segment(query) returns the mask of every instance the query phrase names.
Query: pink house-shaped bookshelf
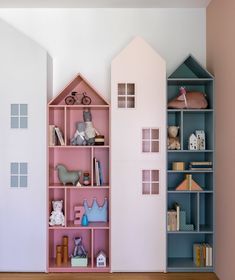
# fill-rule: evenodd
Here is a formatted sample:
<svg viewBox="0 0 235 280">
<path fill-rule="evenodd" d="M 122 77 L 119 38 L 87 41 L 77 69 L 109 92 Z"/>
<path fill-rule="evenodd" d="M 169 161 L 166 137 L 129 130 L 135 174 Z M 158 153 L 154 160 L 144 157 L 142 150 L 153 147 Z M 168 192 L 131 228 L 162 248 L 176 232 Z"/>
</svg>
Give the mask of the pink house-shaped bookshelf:
<svg viewBox="0 0 235 280">
<path fill-rule="evenodd" d="M 58 95 L 49 102 L 48 107 L 48 131 L 49 139 L 51 136 L 51 126 L 55 126 L 59 128 L 64 139 L 64 145 L 60 145 L 59 141 L 55 144 L 48 139 L 48 221 L 52 208 L 52 200 L 63 200 L 63 211 L 65 218 L 65 226 L 48 226 L 48 272 L 110 272 L 110 214 L 108 210 L 108 218 L 107 222 L 91 222 L 85 227 L 79 224 L 74 223 L 76 206 L 82 206 L 86 199 L 90 208 L 95 197 L 100 207 L 103 204 L 106 197 L 108 200 L 108 209 L 110 209 L 109 205 L 110 195 L 110 121 L 109 104 L 105 98 L 79 73 Z M 100 135 L 104 136 L 104 145 L 81 146 L 77 145 L 71 145 L 71 140 L 76 130 L 76 123 L 83 120 L 83 111 L 88 108 L 91 112 L 93 125 Z M 88 267 L 71 267 L 70 258 L 66 264 L 63 260 L 61 265 L 57 265 L 56 260 L 56 246 L 62 244 L 63 236 L 68 236 L 68 257 L 73 253 L 74 243 L 74 238 L 80 236 L 84 247 L 88 254 Z M 63 185 L 58 178 L 58 172 L 55 168 L 59 164 L 65 165 L 68 170 L 81 170 L 82 174 L 89 173 L 89 179 L 90 183 L 87 185 L 83 185 L 83 174 L 79 180 L 81 186 L 74 186 L 70 184 Z M 91 98 L 91 103 L 87 105 L 81 104 L 66 105 L 65 98 L 73 92 L 77 92 L 79 100 L 81 94 L 85 92 L 87 96 Z M 100 250 L 104 251 L 107 257 L 107 266 L 102 268 L 96 267 L 96 256 Z M 102 173 L 102 184 L 96 180 L 96 175 L 94 165 L 94 158 L 99 161 L 100 169 Z"/>
</svg>

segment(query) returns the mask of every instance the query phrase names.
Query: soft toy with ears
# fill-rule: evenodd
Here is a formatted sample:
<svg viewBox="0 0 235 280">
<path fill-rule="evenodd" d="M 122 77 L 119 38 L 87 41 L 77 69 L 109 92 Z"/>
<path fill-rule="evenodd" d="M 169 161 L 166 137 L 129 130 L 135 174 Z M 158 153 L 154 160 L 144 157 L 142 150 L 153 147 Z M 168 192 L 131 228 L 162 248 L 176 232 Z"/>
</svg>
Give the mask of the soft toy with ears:
<svg viewBox="0 0 235 280">
<path fill-rule="evenodd" d="M 169 126 L 168 129 L 168 150 L 180 150 L 181 147 L 180 146 L 179 135 L 178 137 L 179 130 L 179 126 Z"/>
</svg>

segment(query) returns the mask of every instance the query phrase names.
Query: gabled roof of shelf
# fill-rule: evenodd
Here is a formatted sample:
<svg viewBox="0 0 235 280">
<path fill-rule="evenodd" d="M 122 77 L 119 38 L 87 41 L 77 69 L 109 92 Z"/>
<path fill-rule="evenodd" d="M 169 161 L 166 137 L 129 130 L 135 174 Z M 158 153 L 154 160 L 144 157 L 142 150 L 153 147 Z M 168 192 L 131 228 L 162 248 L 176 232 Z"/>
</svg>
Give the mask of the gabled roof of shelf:
<svg viewBox="0 0 235 280">
<path fill-rule="evenodd" d="M 212 74 L 208 72 L 206 68 L 205 68 L 191 55 L 189 55 L 184 61 L 168 78 L 171 79 L 212 79 L 214 78 Z"/>
<path fill-rule="evenodd" d="M 60 93 L 49 102 L 49 105 L 66 105 L 64 99 L 74 91 L 78 92 L 78 94 L 82 94 L 84 91 L 91 99 L 92 100 L 90 105 L 109 105 L 109 102 L 91 85 L 79 72 L 72 80 Z"/>
</svg>

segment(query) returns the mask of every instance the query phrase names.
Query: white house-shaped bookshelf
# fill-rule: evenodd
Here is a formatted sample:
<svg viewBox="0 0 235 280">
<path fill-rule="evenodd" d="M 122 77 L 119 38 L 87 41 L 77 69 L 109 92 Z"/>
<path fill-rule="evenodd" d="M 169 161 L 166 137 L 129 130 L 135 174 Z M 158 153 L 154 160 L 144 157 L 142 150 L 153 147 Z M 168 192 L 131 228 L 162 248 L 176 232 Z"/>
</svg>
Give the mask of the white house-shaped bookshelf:
<svg viewBox="0 0 235 280">
<path fill-rule="evenodd" d="M 113 59 L 111 67 L 111 105 L 112 127 L 111 136 L 112 150 L 111 154 L 112 162 L 111 170 L 112 180 L 112 260 L 112 271 L 163 271 L 165 267 L 165 223 L 166 157 L 165 153 L 166 145 L 166 67 L 164 59 L 140 37 L 137 37 Z"/>
</svg>

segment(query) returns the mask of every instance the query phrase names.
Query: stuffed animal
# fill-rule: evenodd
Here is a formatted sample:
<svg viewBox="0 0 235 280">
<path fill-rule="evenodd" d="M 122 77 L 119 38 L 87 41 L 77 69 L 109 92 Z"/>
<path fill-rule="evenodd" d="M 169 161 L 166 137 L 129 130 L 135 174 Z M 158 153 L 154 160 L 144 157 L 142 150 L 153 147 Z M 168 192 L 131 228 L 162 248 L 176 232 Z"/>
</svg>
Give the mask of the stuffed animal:
<svg viewBox="0 0 235 280">
<path fill-rule="evenodd" d="M 84 122 L 77 122 L 76 125 L 76 130 L 74 135 L 72 139 L 71 140 L 71 144 L 74 145 L 86 145 L 87 143 L 87 141 L 85 137 L 85 126 L 86 126 Z"/>
<path fill-rule="evenodd" d="M 74 186 L 78 182 L 82 174 L 82 171 L 68 171 L 66 167 L 62 164 L 58 164 L 56 167 L 56 168 L 58 171 L 58 177 L 60 182 L 64 184 L 62 185 L 66 185 L 66 183 L 72 183 Z"/>
<path fill-rule="evenodd" d="M 88 145 L 94 145 L 95 143 L 95 137 L 98 133 L 99 134 L 95 128 L 94 127 L 92 121 L 92 117 L 91 113 L 89 109 L 85 109 L 83 112 L 83 117 L 85 124 L 85 136 Z"/>
<path fill-rule="evenodd" d="M 82 238 L 80 237 L 75 237 L 74 240 L 75 245 L 74 250 L 72 257 L 76 257 L 85 258 L 87 257 L 87 253 L 84 248 L 82 244 Z"/>
<path fill-rule="evenodd" d="M 179 131 L 179 127 L 177 126 L 169 126 L 168 129 L 168 150 L 179 150 L 180 148 L 180 143 L 178 135 Z"/>
<path fill-rule="evenodd" d="M 53 211 L 51 212 L 49 225 L 52 226 L 57 226 L 61 225 L 64 226 L 65 224 L 65 219 L 64 215 L 62 211 L 63 205 L 63 200 L 58 200 L 56 201 L 52 201 Z"/>
</svg>

